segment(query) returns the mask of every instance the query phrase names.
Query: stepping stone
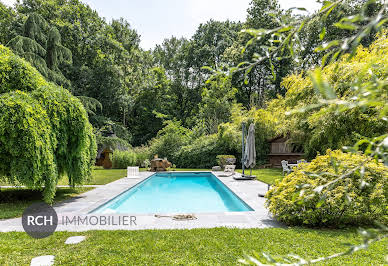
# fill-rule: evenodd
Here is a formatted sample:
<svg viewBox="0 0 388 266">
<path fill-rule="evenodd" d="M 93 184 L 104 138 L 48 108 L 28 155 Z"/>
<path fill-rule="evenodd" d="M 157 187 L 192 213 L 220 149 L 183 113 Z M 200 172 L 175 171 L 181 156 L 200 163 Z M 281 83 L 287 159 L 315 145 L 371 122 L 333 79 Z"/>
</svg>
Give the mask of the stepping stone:
<svg viewBox="0 0 388 266">
<path fill-rule="evenodd" d="M 77 244 L 83 241 L 84 239 L 85 241 L 85 236 L 72 236 L 74 237 L 69 237 L 65 242 L 65 244 Z"/>
<path fill-rule="evenodd" d="M 31 260 L 30 266 L 50 266 L 54 264 L 54 256 L 50 255 L 46 255 L 48 256 L 42 256 L 36 257 Z"/>
</svg>

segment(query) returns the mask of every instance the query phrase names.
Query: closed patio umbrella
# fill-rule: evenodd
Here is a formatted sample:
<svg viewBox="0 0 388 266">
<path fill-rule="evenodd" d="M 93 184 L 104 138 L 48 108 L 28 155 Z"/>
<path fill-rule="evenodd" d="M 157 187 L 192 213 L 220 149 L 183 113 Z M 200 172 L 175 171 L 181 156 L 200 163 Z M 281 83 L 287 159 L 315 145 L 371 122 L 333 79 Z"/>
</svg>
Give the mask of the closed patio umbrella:
<svg viewBox="0 0 388 266">
<path fill-rule="evenodd" d="M 253 122 L 249 127 L 248 131 L 248 135 L 246 141 L 244 157 L 244 163 L 247 168 L 253 168 L 256 164 L 256 159 L 255 140 L 255 128 Z"/>
<path fill-rule="evenodd" d="M 256 160 L 255 139 L 255 130 L 254 123 L 251 123 L 248 130 L 248 135 L 246 139 L 245 148 L 243 152 L 243 156 L 242 160 L 243 166 L 243 177 L 245 176 L 245 177 L 254 178 L 252 175 L 252 169 L 256 164 Z M 244 174 L 244 166 L 248 168 L 251 168 L 250 175 L 251 176 L 246 176 Z M 243 136 L 244 134 L 244 129 L 243 131 Z M 244 143 L 244 139 L 243 137 L 243 141 Z M 244 148 L 244 144 L 243 142 L 243 146 Z"/>
</svg>

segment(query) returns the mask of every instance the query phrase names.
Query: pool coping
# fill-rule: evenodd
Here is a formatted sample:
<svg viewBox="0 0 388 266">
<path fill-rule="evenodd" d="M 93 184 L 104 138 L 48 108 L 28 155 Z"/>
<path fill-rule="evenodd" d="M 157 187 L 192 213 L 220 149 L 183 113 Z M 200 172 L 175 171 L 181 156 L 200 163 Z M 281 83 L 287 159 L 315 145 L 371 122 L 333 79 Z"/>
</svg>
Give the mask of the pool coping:
<svg viewBox="0 0 388 266">
<path fill-rule="evenodd" d="M 233 177 L 219 177 L 224 172 L 200 171 L 189 171 L 194 172 L 212 173 L 229 189 L 238 197 L 252 208 L 255 211 L 239 212 L 217 212 L 193 213 L 198 218 L 195 220 L 175 221 L 170 217 L 158 218 L 151 214 L 101 214 L 89 213 L 92 211 L 133 187 L 153 175 L 155 172 L 140 172 L 138 178 L 129 178 L 125 177 L 105 185 L 97 187 L 74 198 L 59 203 L 54 206 L 60 220 L 56 231 L 77 231 L 100 230 L 133 230 L 156 229 L 182 229 L 205 228 L 223 227 L 244 228 L 255 228 L 282 227 L 284 226 L 273 219 L 264 205 L 265 199 L 258 196 L 259 193 L 264 195 L 267 190 L 267 184 L 256 180 L 248 180 L 238 181 L 233 179 Z M 135 216 L 137 221 L 135 225 L 112 224 L 112 225 L 71 224 L 71 225 L 65 223 L 67 217 L 80 217 L 80 220 L 94 216 L 100 219 L 112 216 L 112 220 L 125 216 Z M 23 231 L 21 223 L 21 218 L 13 218 L 15 219 L 0 220 L 0 232 L 17 231 Z M 173 216 L 178 213 L 159 213 L 157 214 Z M 188 173 L 185 171 L 171 171 L 171 173 Z"/>
<path fill-rule="evenodd" d="M 226 189 L 244 205 L 251 210 L 245 211 L 237 211 L 240 212 L 247 212 L 254 211 L 254 209 L 247 203 L 241 198 L 232 190 L 218 177 L 211 171 L 168 171 L 164 172 L 160 172 L 159 173 L 186 173 L 184 174 L 193 173 L 209 173 L 213 175 L 219 182 L 226 187 Z M 109 199 L 97 207 L 89 211 L 88 214 L 105 214 L 103 213 L 94 213 L 96 210 L 107 204 L 112 201 L 113 201 L 134 188 L 144 183 L 158 173 L 154 171 L 154 173 L 143 179 L 112 198 Z M 134 215 L 166 215 L 177 214 L 179 213 L 173 212 L 159 212 L 157 213 L 134 213 Z M 197 214 L 221 213 L 219 212 L 211 211 L 213 212 L 194 212 Z M 121 214 L 119 213 L 113 213 L 116 214 Z M 232 211 L 227 211 L 230 212 Z"/>
</svg>

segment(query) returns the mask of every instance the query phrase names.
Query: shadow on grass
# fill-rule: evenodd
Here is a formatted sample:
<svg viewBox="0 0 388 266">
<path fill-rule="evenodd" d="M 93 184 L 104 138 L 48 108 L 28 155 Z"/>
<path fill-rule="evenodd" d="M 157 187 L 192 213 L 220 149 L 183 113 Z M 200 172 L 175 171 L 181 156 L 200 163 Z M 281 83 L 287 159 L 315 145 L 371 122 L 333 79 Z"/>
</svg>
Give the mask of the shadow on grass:
<svg viewBox="0 0 388 266">
<path fill-rule="evenodd" d="M 0 191 L 0 219 L 6 219 L 11 218 L 20 217 L 25 209 L 33 203 L 36 202 L 41 202 L 43 197 L 41 190 L 35 190 L 24 188 L 2 188 Z M 54 199 L 54 204 L 69 199 L 76 197 L 80 194 L 93 189 L 92 187 L 84 187 L 80 188 L 57 188 L 56 195 Z"/>
</svg>

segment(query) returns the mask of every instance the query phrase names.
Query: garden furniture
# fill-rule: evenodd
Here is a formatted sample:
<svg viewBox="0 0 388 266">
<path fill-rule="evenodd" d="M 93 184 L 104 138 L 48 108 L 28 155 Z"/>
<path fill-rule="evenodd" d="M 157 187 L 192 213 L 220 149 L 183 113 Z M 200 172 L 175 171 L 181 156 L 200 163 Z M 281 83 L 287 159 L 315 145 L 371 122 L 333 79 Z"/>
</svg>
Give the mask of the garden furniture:
<svg viewBox="0 0 388 266">
<path fill-rule="evenodd" d="M 283 171 L 283 176 L 285 172 L 288 174 L 293 171 L 291 167 L 292 165 L 293 164 L 289 164 L 288 161 L 284 160 L 282 160 L 281 163 Z"/>
</svg>

